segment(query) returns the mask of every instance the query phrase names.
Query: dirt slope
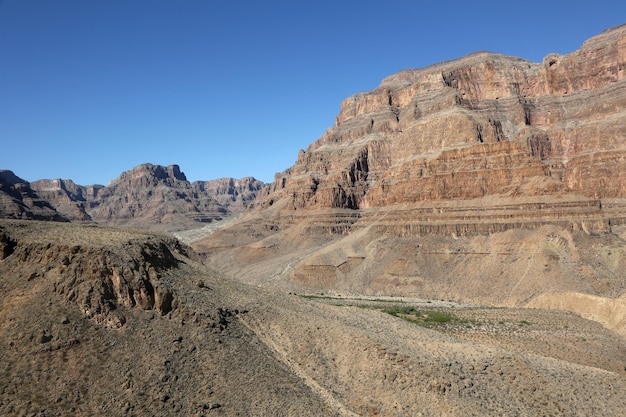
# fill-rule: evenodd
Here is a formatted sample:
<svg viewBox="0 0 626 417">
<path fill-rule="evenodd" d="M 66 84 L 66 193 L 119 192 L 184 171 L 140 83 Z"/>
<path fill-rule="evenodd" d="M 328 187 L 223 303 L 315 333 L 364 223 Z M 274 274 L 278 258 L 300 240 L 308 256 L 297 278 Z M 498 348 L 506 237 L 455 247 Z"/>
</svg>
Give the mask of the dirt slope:
<svg viewBox="0 0 626 417">
<path fill-rule="evenodd" d="M 456 318 L 447 324 L 424 327 L 383 312 L 386 305 L 432 309 L 427 302 L 314 299 L 252 287 L 222 278 L 202 264 L 192 251 L 168 236 L 121 229 L 53 223 L 2 221 L 0 225 L 0 338 L 3 353 L 0 359 L 0 415 L 140 415 L 273 415 L 277 416 L 328 415 L 441 415 L 445 416 L 492 415 L 620 415 L 626 411 L 623 339 L 594 323 L 573 315 L 566 316 L 567 328 L 559 328 L 564 314 L 544 310 L 480 309 L 450 303 L 436 307 Z"/>
</svg>

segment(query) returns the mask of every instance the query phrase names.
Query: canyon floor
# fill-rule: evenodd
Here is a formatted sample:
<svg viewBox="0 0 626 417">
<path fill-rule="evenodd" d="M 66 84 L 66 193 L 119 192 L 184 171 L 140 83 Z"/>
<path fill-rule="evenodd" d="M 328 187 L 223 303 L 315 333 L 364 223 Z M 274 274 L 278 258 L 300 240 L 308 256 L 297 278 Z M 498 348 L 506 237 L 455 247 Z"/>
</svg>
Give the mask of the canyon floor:
<svg viewBox="0 0 626 417">
<path fill-rule="evenodd" d="M 599 324 L 567 311 L 466 305 L 448 300 L 294 293 L 253 286 L 229 279 L 209 268 L 195 252 L 168 235 L 89 225 L 2 220 L 0 224 L 0 415 L 10 416 L 181 415 L 364 416 L 457 416 L 622 415 L 626 410 L 626 348 L 623 337 Z"/>
</svg>

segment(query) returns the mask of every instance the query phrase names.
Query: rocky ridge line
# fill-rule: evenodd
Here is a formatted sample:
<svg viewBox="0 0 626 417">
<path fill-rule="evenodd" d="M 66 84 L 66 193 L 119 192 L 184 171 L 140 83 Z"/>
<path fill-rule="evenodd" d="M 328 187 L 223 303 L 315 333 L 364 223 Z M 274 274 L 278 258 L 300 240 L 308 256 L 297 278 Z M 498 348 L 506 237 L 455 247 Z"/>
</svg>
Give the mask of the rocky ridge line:
<svg viewBox="0 0 626 417">
<path fill-rule="evenodd" d="M 167 231 L 173 231 L 198 228 L 204 225 L 244 211 L 265 184 L 251 177 L 239 179 L 224 178 L 214 180 L 189 182 L 184 174 L 177 165 L 164 166 L 144 164 L 123 173 L 106 186 L 99 185 L 83 186 L 76 184 L 71 180 L 56 179 L 52 180 L 40 180 L 30 183 L 17 177 L 9 170 L 0 177 L 0 204 L 0 216 L 7 218 L 32 218 L 56 220 L 93 221 L 103 224 L 130 226 Z M 19 184 L 20 191 L 14 191 L 15 184 Z"/>
<path fill-rule="evenodd" d="M 492 53 L 478 53 L 456 60 L 417 70 L 406 70 L 385 79 L 376 90 L 355 95 L 343 101 L 334 127 L 299 154 L 297 162 L 283 173 L 277 175 L 271 191 L 255 205 L 263 209 L 283 199 L 289 209 L 316 208 L 345 208 L 354 209 L 433 201 L 462 200 L 494 196 L 556 196 L 566 194 L 595 199 L 624 197 L 626 193 L 624 101 L 626 94 L 626 25 L 610 30 L 585 43 L 581 49 L 568 55 L 550 54 L 540 64 Z"/>
</svg>

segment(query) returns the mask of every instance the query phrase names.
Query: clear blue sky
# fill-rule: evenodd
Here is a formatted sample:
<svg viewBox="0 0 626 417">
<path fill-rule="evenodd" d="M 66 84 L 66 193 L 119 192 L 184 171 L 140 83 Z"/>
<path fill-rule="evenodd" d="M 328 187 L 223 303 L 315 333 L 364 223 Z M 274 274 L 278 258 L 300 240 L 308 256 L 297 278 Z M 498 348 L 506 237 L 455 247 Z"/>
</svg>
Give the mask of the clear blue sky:
<svg viewBox="0 0 626 417">
<path fill-rule="evenodd" d="M 320 137 L 333 123 L 342 100 L 355 93 L 374 89 L 383 78 L 405 68 L 418 68 L 484 49 L 537 61 L 550 52 L 568 53 L 578 48 L 585 39 L 626 21 L 626 1 L 446 1 L 442 2 L 343 0 L 280 1 L 140 0 L 0 0 L 0 169 L 9 169 L 28 181 L 46 178 L 72 179 L 81 185 L 106 184 L 124 171 L 142 163 L 178 164 L 190 181 L 229 177 L 253 176 L 269 183 L 275 174 L 293 165 L 298 151 Z"/>
</svg>

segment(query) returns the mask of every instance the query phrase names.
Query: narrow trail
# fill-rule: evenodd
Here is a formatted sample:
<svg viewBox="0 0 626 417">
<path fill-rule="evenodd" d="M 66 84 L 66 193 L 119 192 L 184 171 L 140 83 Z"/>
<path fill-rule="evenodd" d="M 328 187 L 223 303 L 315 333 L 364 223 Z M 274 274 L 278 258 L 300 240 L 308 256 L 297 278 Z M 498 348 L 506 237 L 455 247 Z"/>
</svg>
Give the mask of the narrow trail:
<svg viewBox="0 0 626 417">
<path fill-rule="evenodd" d="M 268 278 L 262 283 L 265 285 L 278 280 L 282 278 L 289 279 L 289 274 L 294 272 L 294 265 L 306 259 L 310 256 L 321 249 L 318 247 L 313 247 L 295 257 L 285 265 L 280 272 L 275 273 Z"/>
<path fill-rule="evenodd" d="M 535 258 L 535 257 L 539 251 L 539 247 L 537 247 L 532 253 L 528 259 L 528 262 L 524 272 L 518 281 L 515 285 L 511 290 L 508 298 L 510 299 L 519 286 L 525 279 L 532 265 Z M 521 252 L 525 244 L 525 242 L 523 242 L 521 247 L 520 248 L 520 252 Z"/>
<path fill-rule="evenodd" d="M 242 324 L 256 335 L 267 347 L 271 349 L 278 360 L 283 363 L 293 372 L 317 395 L 339 416 L 358 417 L 359 415 L 353 412 L 327 390 L 323 387 L 293 360 L 291 359 L 286 351 L 268 335 L 263 332 L 261 328 L 258 328 L 247 322 L 242 315 L 236 316 Z"/>
</svg>

